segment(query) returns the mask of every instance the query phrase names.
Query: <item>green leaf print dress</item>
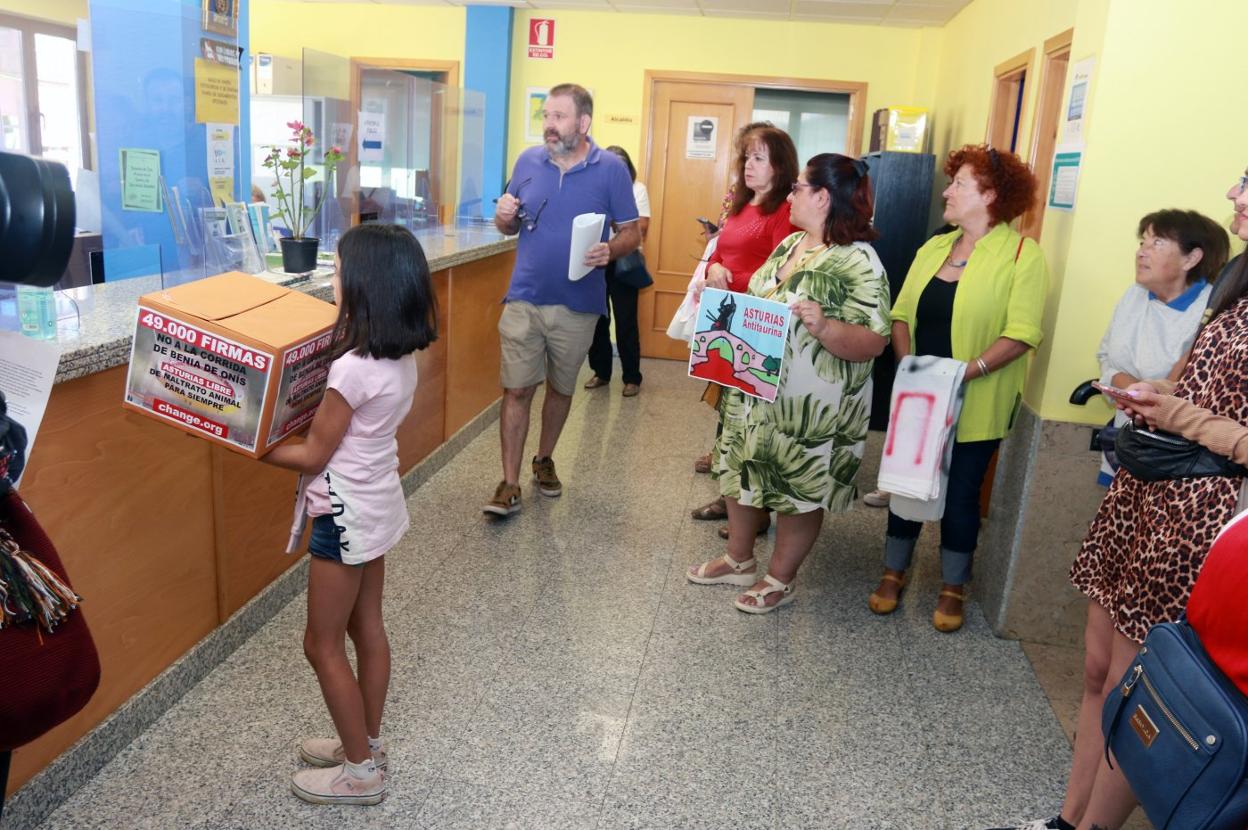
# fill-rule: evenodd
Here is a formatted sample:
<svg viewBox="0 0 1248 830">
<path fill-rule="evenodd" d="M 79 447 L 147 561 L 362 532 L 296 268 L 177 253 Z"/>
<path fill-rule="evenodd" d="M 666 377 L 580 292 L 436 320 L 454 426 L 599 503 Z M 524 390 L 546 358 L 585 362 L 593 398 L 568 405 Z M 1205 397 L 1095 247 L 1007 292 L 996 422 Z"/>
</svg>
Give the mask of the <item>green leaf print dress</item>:
<svg viewBox="0 0 1248 830">
<path fill-rule="evenodd" d="M 856 499 L 855 477 L 862 457 L 870 413 L 873 361 L 850 362 L 831 355 L 807 330 L 797 315 L 791 317 L 785 359 L 776 401 L 768 403 L 733 389 L 725 389 L 719 411 L 723 429 L 714 447 L 713 474 L 719 481 L 722 494 L 748 505 L 793 515 L 820 509 L 844 513 Z M 820 303 L 827 317 L 864 327 L 887 338 L 890 333 L 890 295 L 886 274 L 874 250 L 864 242 L 812 251 L 786 279 L 786 288 L 770 298 L 787 304 L 804 298 Z M 776 275 L 804 235 L 801 231 L 786 238 L 751 278 L 748 293 L 766 297 L 776 284 Z"/>
</svg>

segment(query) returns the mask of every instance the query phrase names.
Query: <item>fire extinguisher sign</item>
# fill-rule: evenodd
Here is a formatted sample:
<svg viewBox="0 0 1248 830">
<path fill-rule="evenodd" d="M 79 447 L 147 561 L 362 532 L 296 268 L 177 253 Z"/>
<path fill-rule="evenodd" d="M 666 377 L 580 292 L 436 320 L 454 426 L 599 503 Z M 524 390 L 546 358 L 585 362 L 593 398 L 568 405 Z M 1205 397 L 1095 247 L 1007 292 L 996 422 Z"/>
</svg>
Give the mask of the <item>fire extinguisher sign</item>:
<svg viewBox="0 0 1248 830">
<path fill-rule="evenodd" d="M 528 58 L 553 59 L 554 55 L 555 20 L 547 18 L 533 18 L 529 22 Z"/>
</svg>

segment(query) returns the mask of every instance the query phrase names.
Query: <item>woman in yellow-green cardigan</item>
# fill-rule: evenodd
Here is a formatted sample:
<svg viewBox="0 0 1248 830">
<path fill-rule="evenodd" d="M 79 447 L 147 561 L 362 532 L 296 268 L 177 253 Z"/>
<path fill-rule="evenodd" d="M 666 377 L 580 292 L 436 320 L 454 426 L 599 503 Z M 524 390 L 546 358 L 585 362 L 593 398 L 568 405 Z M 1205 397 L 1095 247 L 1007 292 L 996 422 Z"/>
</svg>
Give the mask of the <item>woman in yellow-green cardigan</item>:
<svg viewBox="0 0 1248 830">
<path fill-rule="evenodd" d="M 944 219 L 958 229 L 931 239 L 918 251 L 892 311 L 892 344 L 898 360 L 908 354 L 950 357 L 966 363 L 964 403 L 957 428 L 941 530 L 942 587 L 932 623 L 940 631 L 953 632 L 962 626 L 965 592 L 980 526 L 979 493 L 993 454 L 1014 422 L 1029 366 L 1024 356 L 1039 344 L 1047 285 L 1047 269 L 1040 248 L 1008 225 L 1034 203 L 1036 184 L 1031 171 L 1016 155 L 970 144 L 951 153 L 943 168 L 952 181 L 945 191 Z M 883 577 L 868 601 L 872 612 L 886 615 L 896 609 L 922 525 L 889 512 Z"/>
</svg>

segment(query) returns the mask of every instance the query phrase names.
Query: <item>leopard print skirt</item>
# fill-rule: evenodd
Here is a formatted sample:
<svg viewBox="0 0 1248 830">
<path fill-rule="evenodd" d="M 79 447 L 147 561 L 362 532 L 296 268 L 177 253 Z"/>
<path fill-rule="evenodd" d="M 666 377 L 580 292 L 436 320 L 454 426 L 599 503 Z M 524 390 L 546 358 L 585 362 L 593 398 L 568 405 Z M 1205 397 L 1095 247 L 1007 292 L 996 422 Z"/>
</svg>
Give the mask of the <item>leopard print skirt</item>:
<svg viewBox="0 0 1248 830">
<path fill-rule="evenodd" d="M 1185 609 L 1190 592 L 1215 536 L 1235 516 L 1242 478 L 1210 477 L 1144 482 L 1120 469 L 1107 493 L 1072 566 L 1070 577 L 1073 586 L 1106 609 L 1116 630 L 1137 643 L 1143 641 L 1150 626 L 1178 619 Z M 1196 340 L 1189 364 L 1173 393 L 1215 413 L 1248 425 L 1248 298 L 1244 298 L 1209 323 Z"/>
</svg>

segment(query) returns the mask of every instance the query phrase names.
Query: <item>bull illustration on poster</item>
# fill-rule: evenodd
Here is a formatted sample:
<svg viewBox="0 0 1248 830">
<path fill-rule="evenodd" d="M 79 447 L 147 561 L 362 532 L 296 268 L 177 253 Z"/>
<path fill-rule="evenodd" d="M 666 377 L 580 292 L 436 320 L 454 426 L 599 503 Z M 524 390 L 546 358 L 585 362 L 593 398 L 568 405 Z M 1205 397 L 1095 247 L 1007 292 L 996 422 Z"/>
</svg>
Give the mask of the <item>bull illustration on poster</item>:
<svg viewBox="0 0 1248 830">
<path fill-rule="evenodd" d="M 770 402 L 775 400 L 781 378 L 791 312 L 783 303 L 708 287 L 702 293 L 697 318 L 697 327 L 692 339 L 689 366 L 689 376 L 739 390 L 748 395 Z"/>
</svg>

